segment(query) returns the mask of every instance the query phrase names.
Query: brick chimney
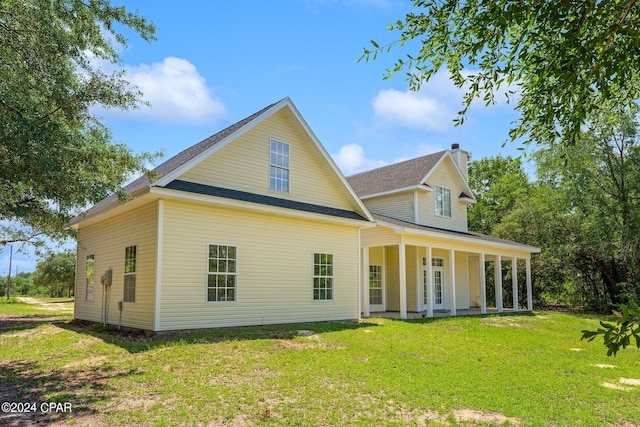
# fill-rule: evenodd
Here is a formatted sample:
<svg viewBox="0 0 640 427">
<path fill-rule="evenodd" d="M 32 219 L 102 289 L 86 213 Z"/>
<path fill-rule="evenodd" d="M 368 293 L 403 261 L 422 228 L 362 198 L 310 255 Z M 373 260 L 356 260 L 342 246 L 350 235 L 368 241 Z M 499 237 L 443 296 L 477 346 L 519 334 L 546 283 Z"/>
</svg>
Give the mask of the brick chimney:
<svg viewBox="0 0 640 427">
<path fill-rule="evenodd" d="M 465 151 L 460 149 L 460 143 L 452 143 L 450 152 L 453 158 L 456 163 L 460 169 L 466 181 L 468 182 L 468 164 L 467 166 L 468 158 L 468 153 Z"/>
</svg>

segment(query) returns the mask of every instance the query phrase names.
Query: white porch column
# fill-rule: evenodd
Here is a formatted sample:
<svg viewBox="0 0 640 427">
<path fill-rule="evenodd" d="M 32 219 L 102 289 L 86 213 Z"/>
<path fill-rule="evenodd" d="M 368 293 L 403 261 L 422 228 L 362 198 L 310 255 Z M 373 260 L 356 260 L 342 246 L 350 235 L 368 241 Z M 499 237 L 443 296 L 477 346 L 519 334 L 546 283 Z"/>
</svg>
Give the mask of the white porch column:
<svg viewBox="0 0 640 427">
<path fill-rule="evenodd" d="M 426 248 L 426 266 L 427 292 L 426 298 L 427 304 L 427 317 L 433 317 L 433 284 L 432 261 L 432 249 L 430 246 Z"/>
<path fill-rule="evenodd" d="M 407 292 L 406 269 L 406 252 L 405 243 L 401 240 L 399 247 L 399 282 L 400 290 L 399 288 L 400 298 L 400 316 L 403 320 L 407 318 Z"/>
<path fill-rule="evenodd" d="M 480 292 L 481 308 L 481 313 L 485 315 L 487 311 L 486 300 L 486 285 L 485 262 L 485 254 L 480 252 L 479 257 Z"/>
<path fill-rule="evenodd" d="M 518 286 L 518 282 L 517 271 L 518 273 L 517 264 L 517 258 L 513 256 L 512 261 L 512 282 L 513 304 L 513 311 L 515 312 L 519 311 L 519 303 Z"/>
<path fill-rule="evenodd" d="M 457 312 L 456 301 L 456 292 L 455 269 L 455 257 L 454 250 L 450 248 L 449 253 L 449 258 L 451 287 L 452 291 L 451 312 L 451 316 L 456 316 Z"/>
<path fill-rule="evenodd" d="M 530 258 L 526 258 L 526 276 L 527 298 L 527 307 L 528 311 L 532 311 L 533 310 L 532 301 L 532 291 L 531 268 L 531 262 Z"/>
<path fill-rule="evenodd" d="M 416 254 L 415 264 L 416 270 L 416 274 L 415 278 L 416 282 L 415 294 L 416 296 L 416 311 L 419 312 L 424 310 L 424 300 L 425 299 L 421 298 L 423 286 L 422 285 L 422 258 L 420 255 L 420 246 L 415 246 Z"/>
<path fill-rule="evenodd" d="M 369 247 L 363 247 L 362 264 L 362 288 L 363 302 L 362 300 L 364 316 L 367 317 L 370 315 L 370 290 L 369 275 L 370 277 L 369 268 L 369 255 L 370 251 Z"/>
<path fill-rule="evenodd" d="M 502 284 L 502 266 L 501 264 L 502 260 L 500 255 L 496 255 L 496 259 L 494 264 L 495 288 L 496 308 L 499 313 L 503 312 L 503 307 Z"/>
</svg>

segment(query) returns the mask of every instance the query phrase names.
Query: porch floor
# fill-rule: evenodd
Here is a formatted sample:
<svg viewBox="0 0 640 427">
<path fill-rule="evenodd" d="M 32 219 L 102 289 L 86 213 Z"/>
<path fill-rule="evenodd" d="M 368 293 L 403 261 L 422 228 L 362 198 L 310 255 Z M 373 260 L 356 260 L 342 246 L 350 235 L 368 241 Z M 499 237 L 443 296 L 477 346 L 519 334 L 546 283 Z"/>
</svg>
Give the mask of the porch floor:
<svg viewBox="0 0 640 427">
<path fill-rule="evenodd" d="M 383 317 L 384 318 L 400 319 L 400 312 L 396 311 L 387 311 L 383 312 L 370 312 L 370 316 L 363 316 L 363 318 Z M 487 308 L 486 314 L 521 314 L 530 312 L 525 308 L 515 311 L 510 308 L 503 309 L 502 313 L 499 313 L 496 308 Z M 480 307 L 474 307 L 469 309 L 458 309 L 456 316 L 482 315 Z M 419 312 L 407 312 L 407 319 L 412 319 L 427 318 L 427 310 Z M 450 310 L 434 310 L 433 315 L 434 318 L 447 317 L 452 317 Z"/>
</svg>

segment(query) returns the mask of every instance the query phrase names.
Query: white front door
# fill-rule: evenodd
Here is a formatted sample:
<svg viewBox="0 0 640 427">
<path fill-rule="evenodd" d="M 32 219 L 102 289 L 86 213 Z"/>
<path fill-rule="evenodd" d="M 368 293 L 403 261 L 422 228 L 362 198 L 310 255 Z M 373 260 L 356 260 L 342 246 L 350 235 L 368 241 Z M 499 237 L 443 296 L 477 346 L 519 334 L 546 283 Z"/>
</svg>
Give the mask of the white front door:
<svg viewBox="0 0 640 427">
<path fill-rule="evenodd" d="M 385 311 L 384 302 L 384 293 L 382 275 L 382 266 L 378 265 L 369 265 L 369 309 L 373 312 L 380 312 Z"/>
<path fill-rule="evenodd" d="M 444 309 L 444 260 L 441 258 L 432 258 L 432 271 L 433 291 L 432 298 L 434 310 Z M 427 292 L 428 294 L 427 278 L 426 257 L 423 260 L 423 285 L 424 305 L 427 306 Z"/>
</svg>

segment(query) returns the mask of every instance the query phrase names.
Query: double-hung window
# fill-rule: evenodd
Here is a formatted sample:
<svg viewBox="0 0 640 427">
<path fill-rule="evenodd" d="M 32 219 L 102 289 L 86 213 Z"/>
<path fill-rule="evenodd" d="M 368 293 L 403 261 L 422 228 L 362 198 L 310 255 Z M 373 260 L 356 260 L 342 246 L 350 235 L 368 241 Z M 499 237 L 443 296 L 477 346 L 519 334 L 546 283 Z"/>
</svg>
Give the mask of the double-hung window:
<svg viewBox="0 0 640 427">
<path fill-rule="evenodd" d="M 288 193 L 289 191 L 289 144 L 271 139 L 270 144 L 270 190 Z"/>
<path fill-rule="evenodd" d="M 95 281 L 94 283 L 95 278 L 94 274 L 95 256 L 93 255 L 87 255 L 86 262 L 86 280 L 85 297 L 85 301 L 94 301 L 94 287 Z"/>
<path fill-rule="evenodd" d="M 435 214 L 439 216 L 447 217 L 451 217 L 451 192 L 449 189 L 435 186 Z"/>
<path fill-rule="evenodd" d="M 237 248 L 234 246 L 209 244 L 208 265 L 207 296 L 207 301 L 214 302 L 225 302 L 236 301 L 237 273 Z"/>
<path fill-rule="evenodd" d="M 333 300 L 333 255 L 324 253 L 314 253 L 313 288 L 313 300 Z"/>
<path fill-rule="evenodd" d="M 125 253 L 124 280 L 124 291 L 123 302 L 135 302 L 136 298 L 136 283 L 137 261 L 137 247 L 134 245 L 126 248 Z"/>
</svg>

